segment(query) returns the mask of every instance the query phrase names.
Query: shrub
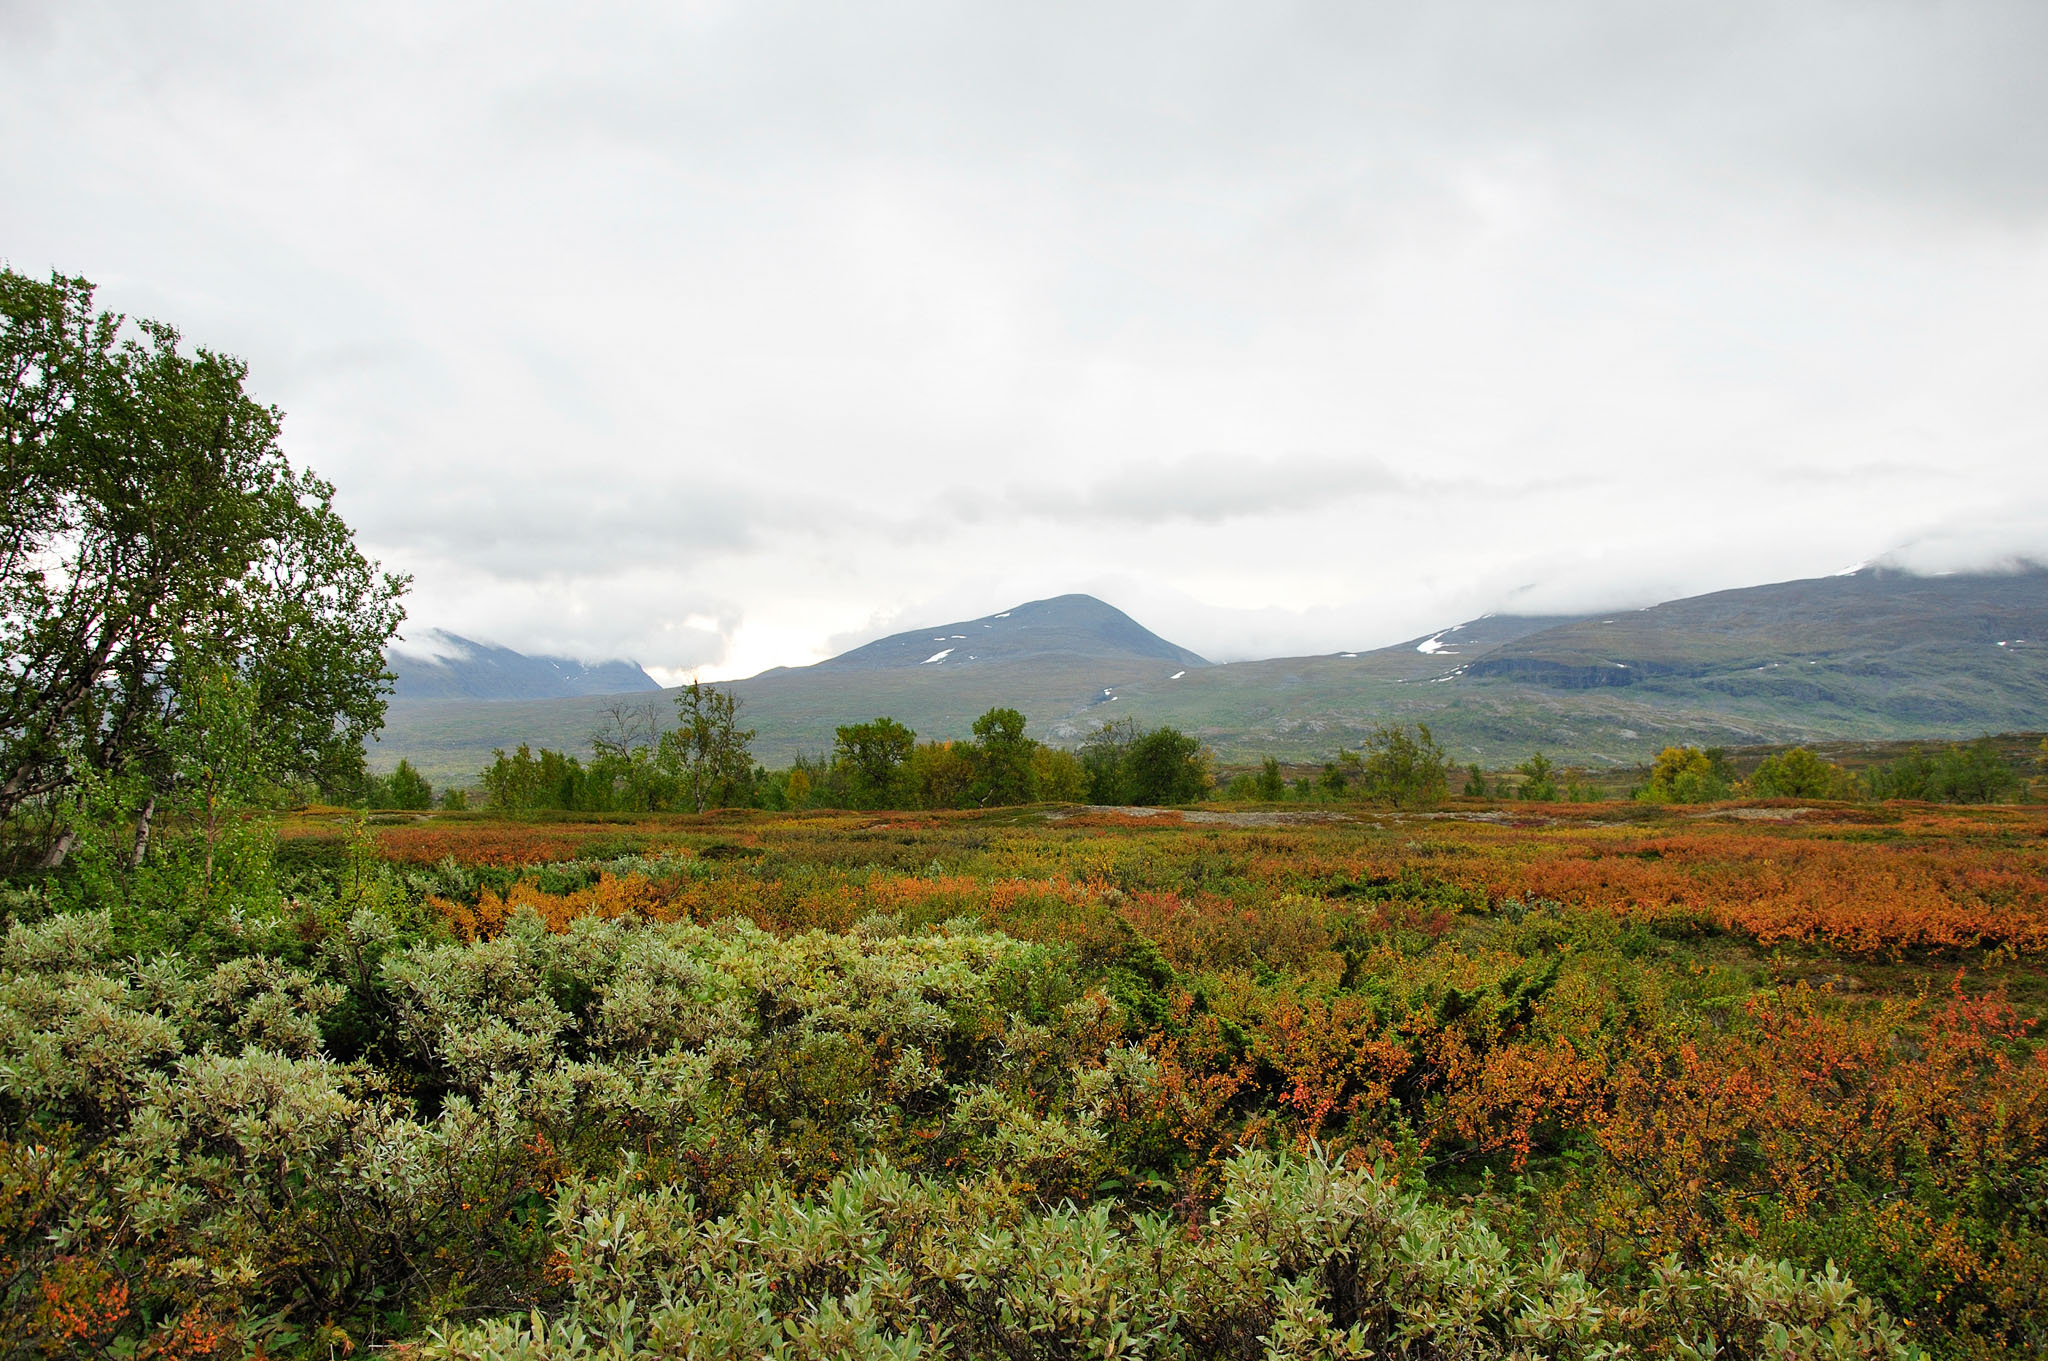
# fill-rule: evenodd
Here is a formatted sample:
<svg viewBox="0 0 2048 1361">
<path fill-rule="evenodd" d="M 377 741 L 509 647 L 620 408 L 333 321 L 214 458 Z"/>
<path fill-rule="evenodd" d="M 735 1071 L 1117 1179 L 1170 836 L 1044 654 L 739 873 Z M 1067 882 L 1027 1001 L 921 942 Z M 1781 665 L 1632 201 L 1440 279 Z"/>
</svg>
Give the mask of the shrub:
<svg viewBox="0 0 2048 1361">
<path fill-rule="evenodd" d="M 1695 804 L 1723 799 L 1730 794 L 1730 781 L 1725 763 L 1718 749 L 1704 751 L 1691 747 L 1671 747 L 1663 750 L 1653 763 L 1649 778 L 1636 794 L 1638 800 L 1653 803 Z"/>
<path fill-rule="evenodd" d="M 1858 788 L 1854 777 L 1841 768 L 1825 761 L 1807 748 L 1795 747 L 1788 751 L 1763 758 L 1750 780 L 1750 791 L 1758 796 L 1768 798 L 1842 799 L 1855 797 Z"/>
</svg>

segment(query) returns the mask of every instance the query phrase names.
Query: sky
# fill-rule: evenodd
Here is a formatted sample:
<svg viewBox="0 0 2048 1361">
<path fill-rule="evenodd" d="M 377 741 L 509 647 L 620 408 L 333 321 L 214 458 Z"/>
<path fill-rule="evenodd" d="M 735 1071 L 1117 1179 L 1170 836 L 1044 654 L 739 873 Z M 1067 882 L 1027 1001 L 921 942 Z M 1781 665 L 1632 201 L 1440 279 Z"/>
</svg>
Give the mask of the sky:
<svg viewBox="0 0 2048 1361">
<path fill-rule="evenodd" d="M 1607 609 L 1886 561 L 1932 572 L 2048 557 L 2048 8 L 2037 0 L 1354 4 L 433 4 L 0 3 L 0 261 L 88 277 L 106 308 L 173 321 L 190 341 L 246 358 L 251 393 L 284 409 L 286 452 L 330 480 L 364 550 L 413 578 L 408 632 L 436 627 L 534 652 L 637 659 L 665 682 L 810 662 L 876 636 L 1088 590 L 1213 660 L 1375 647 L 1484 613 Z"/>
</svg>

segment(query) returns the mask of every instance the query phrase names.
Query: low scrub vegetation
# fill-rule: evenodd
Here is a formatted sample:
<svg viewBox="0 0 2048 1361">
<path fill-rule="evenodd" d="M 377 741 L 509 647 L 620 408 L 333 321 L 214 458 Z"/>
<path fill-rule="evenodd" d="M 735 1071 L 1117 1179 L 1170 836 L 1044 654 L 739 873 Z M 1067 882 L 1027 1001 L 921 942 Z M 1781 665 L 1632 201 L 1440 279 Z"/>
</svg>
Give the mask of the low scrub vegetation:
<svg viewBox="0 0 2048 1361">
<path fill-rule="evenodd" d="M 421 1356 L 1788 1356 L 2029 1355 L 2048 1338 L 2048 1225 L 2037 1210 L 2048 1152 L 2048 1071 L 2031 1038 L 2048 925 L 2038 813 L 1834 812 L 1755 822 L 1645 807 L 1626 823 L 1587 815 L 1522 826 L 1387 813 L 1340 821 L 1188 822 L 1193 815 L 769 814 L 529 824 L 462 815 L 379 829 L 333 814 L 218 829 L 210 879 L 199 822 L 166 825 L 137 867 L 114 817 L 58 873 L 16 881 L 0 963 L 0 1225 L 7 1355 L 327 1355 L 394 1342 Z"/>
</svg>

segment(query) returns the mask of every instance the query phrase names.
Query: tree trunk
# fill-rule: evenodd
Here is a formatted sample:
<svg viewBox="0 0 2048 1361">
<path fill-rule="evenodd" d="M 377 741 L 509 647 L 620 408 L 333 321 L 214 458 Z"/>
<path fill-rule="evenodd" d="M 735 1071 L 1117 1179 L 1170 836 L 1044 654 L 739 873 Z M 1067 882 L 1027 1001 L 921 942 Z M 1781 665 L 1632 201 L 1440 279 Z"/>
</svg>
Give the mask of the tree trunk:
<svg viewBox="0 0 2048 1361">
<path fill-rule="evenodd" d="M 138 869 L 143 865 L 151 833 L 151 822 L 157 799 L 152 795 L 146 801 L 139 813 L 131 861 L 131 869 Z"/>
<path fill-rule="evenodd" d="M 219 816 L 213 799 L 209 796 L 207 803 L 205 838 L 205 851 L 202 881 L 209 900 L 211 895 L 215 849 L 219 824 Z"/>
<path fill-rule="evenodd" d="M 46 870 L 54 870 L 62 866 L 77 835 L 74 830 L 67 829 L 49 849 L 41 860 L 39 868 Z"/>
</svg>

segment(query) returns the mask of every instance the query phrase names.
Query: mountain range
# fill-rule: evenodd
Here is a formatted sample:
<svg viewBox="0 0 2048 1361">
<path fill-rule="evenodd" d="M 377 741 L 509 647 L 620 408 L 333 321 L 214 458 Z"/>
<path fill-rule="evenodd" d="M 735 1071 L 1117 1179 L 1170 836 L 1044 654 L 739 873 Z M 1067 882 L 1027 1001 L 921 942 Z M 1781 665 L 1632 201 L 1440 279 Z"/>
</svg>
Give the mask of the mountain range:
<svg viewBox="0 0 2048 1361">
<path fill-rule="evenodd" d="M 432 628 L 418 633 L 387 650 L 386 665 L 395 678 L 395 695 L 406 700 L 449 700 L 494 701 L 553 699 L 659 690 L 659 684 L 635 663 L 618 660 L 589 664 L 567 657 L 533 656 Z"/>
<path fill-rule="evenodd" d="M 974 619 L 898 633 L 806 668 L 779 668 L 732 683 L 764 764 L 830 748 L 836 726 L 888 714 L 928 737 L 965 737 L 973 718 L 996 704 L 1022 709 L 1039 738 L 1071 746 L 1110 718 L 1172 724 L 1198 736 L 1226 762 L 1325 759 L 1386 723 L 1426 722 L 1455 760 L 1499 766 L 1541 749 L 1558 761 L 1591 766 L 1635 764 L 1674 742 L 1722 744 L 1965 736 L 2048 725 L 2048 570 L 1922 577 L 1881 569 L 1707 594 L 1635 610 L 1574 616 L 1485 616 L 1390 646 L 1315 656 L 1211 664 L 1092 596 L 1066 595 Z M 496 699 L 419 692 L 402 677 L 374 763 L 386 767 L 405 755 L 436 781 L 472 779 L 494 748 L 525 742 L 581 752 L 610 699 L 591 693 Z M 609 663 L 582 674 L 641 677 L 620 691 L 668 716 L 667 698 L 631 663 Z"/>
</svg>

